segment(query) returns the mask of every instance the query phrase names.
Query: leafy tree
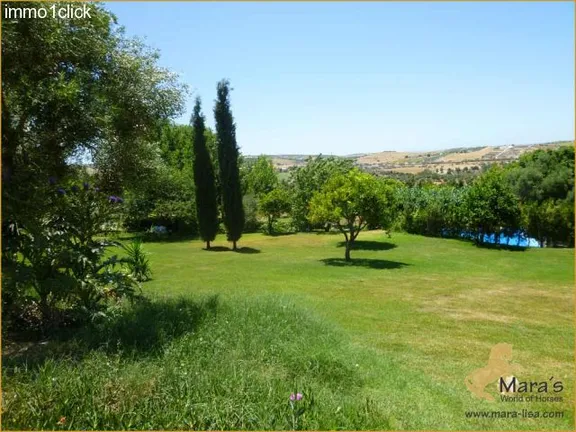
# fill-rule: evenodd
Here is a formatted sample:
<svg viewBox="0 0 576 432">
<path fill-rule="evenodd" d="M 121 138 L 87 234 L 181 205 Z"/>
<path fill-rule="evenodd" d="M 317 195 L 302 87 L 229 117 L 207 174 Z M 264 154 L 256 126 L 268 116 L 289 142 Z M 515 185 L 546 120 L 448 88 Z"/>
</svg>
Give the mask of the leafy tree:
<svg viewBox="0 0 576 432">
<path fill-rule="evenodd" d="M 138 190 L 130 191 L 125 195 L 126 202 L 125 209 L 125 224 L 128 229 L 138 231 L 147 230 L 153 225 L 159 225 L 167 227 L 170 231 L 182 234 L 196 234 L 198 228 L 195 205 L 194 180 L 191 170 L 180 171 L 162 164 L 156 169 L 151 177 Z"/>
<path fill-rule="evenodd" d="M 236 141 L 235 125 L 230 106 L 230 83 L 226 80 L 221 80 L 217 86 L 217 97 L 214 111 L 218 144 L 218 156 L 222 199 L 223 221 L 226 228 L 228 242 L 233 241 L 233 249 L 237 250 L 237 242 L 241 237 L 245 221 L 239 169 L 239 150 Z"/>
<path fill-rule="evenodd" d="M 57 200 L 44 190 L 48 180 L 63 185 L 80 172 L 85 175 L 90 171 L 100 190 L 116 195 L 128 186 L 136 188 L 144 184 L 157 169 L 158 147 L 155 143 L 160 125 L 182 112 L 184 88 L 169 71 L 158 66 L 158 53 L 149 49 L 139 41 L 127 38 L 113 15 L 100 4 L 91 4 L 91 16 L 70 20 L 48 17 L 41 19 L 2 19 L 2 198 L 3 270 L 13 265 L 25 270 L 19 286 L 36 292 L 41 309 L 48 314 L 63 303 L 80 307 L 89 315 L 99 313 L 109 289 L 117 281 L 118 292 L 130 290 L 130 282 L 112 268 L 118 263 L 107 258 L 105 245 L 90 234 L 92 228 L 108 225 L 112 220 L 97 219 L 101 216 L 112 217 L 105 212 L 97 213 L 92 202 L 83 202 L 92 192 L 83 194 L 68 192 Z M 17 7 L 42 8 L 41 3 L 19 3 Z M 95 219 L 94 225 L 83 222 L 80 217 Z"/>
<path fill-rule="evenodd" d="M 165 164 L 176 169 L 181 170 L 192 167 L 193 158 L 192 149 L 190 145 L 192 141 L 192 127 L 188 125 L 178 125 L 167 122 L 160 130 L 160 134 L 159 145 L 161 153 L 161 157 Z"/>
<path fill-rule="evenodd" d="M 212 163 L 206 142 L 204 118 L 201 112 L 201 100 L 197 98 L 195 104 L 192 120 L 193 126 L 194 179 L 195 185 L 196 203 L 199 231 L 201 237 L 206 243 L 206 248 L 210 250 L 210 242 L 214 240 L 218 231 L 218 210 L 214 169 Z"/>
<path fill-rule="evenodd" d="M 267 218 L 268 226 L 268 233 L 273 235 L 273 225 L 276 220 L 277 219 L 284 214 L 290 212 L 291 207 L 290 194 L 285 188 L 277 188 L 267 193 L 261 197 L 258 204 L 260 212 Z"/>
<path fill-rule="evenodd" d="M 157 65 L 158 54 L 146 48 L 142 43 L 125 37 L 114 16 L 98 4 L 92 4 L 90 17 L 70 20 L 53 19 L 50 14 L 45 19 L 2 19 L 2 225 L 16 224 L 21 228 L 37 224 L 51 212 L 51 202 L 43 191 L 43 186 L 51 177 L 61 181 L 75 174 L 73 164 L 93 163 L 95 179 L 102 190 L 117 194 L 127 185 L 141 185 L 150 176 L 158 149 L 153 143 L 160 123 L 178 114 L 183 108 L 183 87 L 178 84 L 174 75 Z M 18 7 L 36 8 L 45 7 L 39 3 L 18 3 Z"/>
<path fill-rule="evenodd" d="M 400 222 L 403 229 L 411 233 L 433 236 L 455 236 L 459 237 L 463 229 L 461 209 L 466 189 L 449 186 L 424 185 L 408 187 L 397 188 L 401 216 Z"/>
<path fill-rule="evenodd" d="M 292 212 L 293 222 L 298 230 L 310 230 L 309 207 L 310 201 L 315 193 L 320 191 L 331 176 L 338 174 L 343 174 L 349 171 L 353 168 L 352 160 L 332 157 L 325 157 L 319 155 L 314 158 L 310 157 L 307 160 L 305 165 L 294 170 L 290 174 L 289 184 L 292 191 Z"/>
<path fill-rule="evenodd" d="M 263 155 L 261 155 L 251 167 L 246 178 L 249 191 L 253 192 L 258 198 L 273 191 L 278 185 L 278 177 L 272 163 L 271 159 Z"/>
<path fill-rule="evenodd" d="M 478 243 L 484 243 L 484 235 L 493 236 L 498 241 L 501 233 L 512 235 L 520 229 L 520 213 L 519 202 L 512 189 L 505 181 L 504 170 L 498 166 L 494 166 L 476 179 L 467 191 L 464 201 L 464 211 L 467 227 L 474 236 Z"/>
<path fill-rule="evenodd" d="M 379 181 L 372 175 L 354 169 L 345 174 L 337 174 L 328 180 L 320 192 L 315 193 L 310 203 L 310 213 L 309 217 L 312 222 L 328 222 L 334 224 L 345 237 L 345 261 L 351 261 L 350 252 L 357 237 L 361 231 L 369 225 L 380 226 L 386 229 L 392 225 L 394 214 L 388 210 L 395 207 L 393 200 L 394 193 L 393 186 Z"/>
<path fill-rule="evenodd" d="M 550 246 L 556 246 L 560 241 L 566 245 L 573 246 L 574 231 L 574 203 L 569 200 L 561 200 L 547 199 L 539 203 L 533 201 L 522 204 L 522 212 L 524 225 L 529 236 L 534 237 L 539 243 L 541 247 Z"/>
<path fill-rule="evenodd" d="M 246 194 L 243 198 L 243 202 L 245 217 L 245 223 L 244 232 L 259 232 L 261 225 L 259 218 L 258 201 L 253 194 Z"/>
<path fill-rule="evenodd" d="M 564 146 L 554 150 L 539 150 L 523 155 L 518 162 L 507 167 L 507 180 L 520 200 L 524 227 L 528 234 L 538 240 L 541 246 L 562 244 L 574 246 L 574 148 L 570 146 Z"/>
</svg>

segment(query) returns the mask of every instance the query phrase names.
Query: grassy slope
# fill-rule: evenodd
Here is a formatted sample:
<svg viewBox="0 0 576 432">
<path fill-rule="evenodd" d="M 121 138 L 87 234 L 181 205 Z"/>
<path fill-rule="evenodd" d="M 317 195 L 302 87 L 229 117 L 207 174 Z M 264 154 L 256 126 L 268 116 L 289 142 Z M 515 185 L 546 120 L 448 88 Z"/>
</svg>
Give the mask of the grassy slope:
<svg viewBox="0 0 576 432">
<path fill-rule="evenodd" d="M 494 409 L 494 405 L 474 400 L 462 384 L 465 376 L 473 370 L 486 364 L 490 349 L 495 343 L 506 342 L 514 345 L 514 359 L 527 370 L 523 377 L 540 380 L 553 376 L 568 383 L 562 408 L 568 410 L 569 420 L 501 421 L 498 427 L 536 428 L 573 422 L 573 306 L 573 251 L 557 249 L 514 251 L 479 249 L 466 242 L 398 234 L 389 239 L 379 232 L 361 233 L 364 250 L 354 251 L 353 257 L 358 265 L 342 266 L 341 235 L 302 234 L 280 237 L 249 235 L 242 237 L 241 246 L 257 249 L 262 253 L 244 254 L 201 251 L 199 242 L 148 245 L 156 271 L 155 280 L 146 285 L 147 293 L 160 296 L 199 292 L 218 293 L 228 296 L 257 296 L 268 293 L 296 296 L 297 301 L 347 330 L 357 344 L 374 350 L 384 363 L 381 371 L 374 371 L 373 395 L 388 402 L 390 416 L 397 421 L 397 428 L 427 428 L 466 427 L 470 422 L 463 421 L 463 411 L 474 408 Z M 546 404 L 543 408 L 555 407 L 559 404 Z M 406 385 L 398 388 L 398 379 Z M 415 410 L 408 414 L 403 409 Z"/>
<path fill-rule="evenodd" d="M 33 395 L 38 419 L 34 424 L 51 428 L 57 412 L 68 417 L 69 427 L 121 427 L 288 428 L 294 426 L 284 399 L 290 391 L 304 389 L 317 398 L 316 416 L 304 417 L 300 426 L 309 428 L 476 429 L 573 429 L 573 250 L 531 250 L 520 252 L 479 249 L 465 242 L 398 234 L 389 239 L 379 232 L 361 233 L 359 249 L 353 252 L 354 265 L 343 264 L 339 235 L 312 234 L 272 237 L 245 234 L 240 243 L 245 253 L 202 251 L 200 242 L 148 243 L 155 279 L 145 284 L 145 293 L 160 302 L 179 297 L 196 298 L 218 293 L 225 306 L 217 321 L 163 344 L 155 356 L 118 357 L 119 353 L 95 351 L 82 363 L 48 363 L 39 373 L 21 372 L 5 377 L 4 386 L 21 397 Z M 514 344 L 514 360 L 526 369 L 520 378 L 542 380 L 552 376 L 565 382 L 564 403 L 528 404 L 478 401 L 464 388 L 464 376 L 485 364 L 491 347 L 500 341 Z M 54 376 L 90 383 L 99 390 L 105 384 L 94 371 L 94 364 L 119 362 L 122 366 L 112 372 L 105 367 L 101 373 L 130 395 L 128 404 L 110 415 L 110 393 L 94 393 L 109 419 L 90 422 L 70 423 L 88 416 L 61 402 L 56 408 L 45 400 L 58 399 L 45 381 Z M 497 410 L 521 409 L 566 410 L 565 419 L 511 420 L 466 420 L 463 412 L 474 409 Z M 13 424 L 33 425 L 23 417 L 31 411 L 21 403 L 13 402 Z M 174 365 L 182 365 L 182 371 L 199 371 L 201 378 L 173 377 Z M 192 408 L 181 403 L 196 400 L 195 415 L 186 415 Z M 167 329 L 152 329 L 147 333 L 162 334 Z M 145 403 L 149 395 L 160 392 L 160 396 Z M 40 414 L 49 405 L 52 417 Z M 70 384 L 59 388 L 64 391 L 75 387 Z M 214 244 L 225 245 L 223 237 Z"/>
</svg>

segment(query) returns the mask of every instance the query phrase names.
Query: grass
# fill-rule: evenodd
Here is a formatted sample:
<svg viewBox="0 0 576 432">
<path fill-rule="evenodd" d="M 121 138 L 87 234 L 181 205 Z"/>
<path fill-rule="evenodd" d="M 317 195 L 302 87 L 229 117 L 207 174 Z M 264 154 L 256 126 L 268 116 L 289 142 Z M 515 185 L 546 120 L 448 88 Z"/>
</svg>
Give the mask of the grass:
<svg viewBox="0 0 576 432">
<path fill-rule="evenodd" d="M 376 231 L 361 234 L 351 264 L 343 261 L 342 237 L 334 234 L 302 234 L 272 237 L 259 234 L 245 235 L 238 244 L 246 253 L 232 252 L 222 237 L 214 243 L 218 251 L 205 252 L 200 241 L 146 243 L 154 278 L 144 284 L 144 292 L 153 302 L 126 310 L 98 331 L 79 333 L 68 341 L 51 343 L 21 356 L 5 356 L 3 364 L 4 410 L 1 423 L 5 429 L 53 428 L 74 429 L 452 429 L 553 429 L 573 430 L 574 370 L 573 250 L 553 249 L 504 250 L 477 248 L 464 241 L 395 234 L 391 239 Z M 484 402 L 469 394 L 463 379 L 474 370 L 486 365 L 491 347 L 500 341 L 513 344 L 514 362 L 525 368 L 519 378 L 541 381 L 553 377 L 565 383 L 561 403 Z M 465 411 L 498 410 L 563 411 L 564 418 L 468 419 Z M 305 398 L 291 405 L 288 396 L 300 391 Z"/>
</svg>

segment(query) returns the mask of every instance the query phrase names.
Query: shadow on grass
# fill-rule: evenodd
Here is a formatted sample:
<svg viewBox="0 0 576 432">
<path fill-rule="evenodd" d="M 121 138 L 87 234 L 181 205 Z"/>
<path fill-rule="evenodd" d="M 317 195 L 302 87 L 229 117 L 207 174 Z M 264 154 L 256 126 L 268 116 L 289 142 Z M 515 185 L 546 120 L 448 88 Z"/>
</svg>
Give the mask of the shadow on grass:
<svg viewBox="0 0 576 432">
<path fill-rule="evenodd" d="M 25 364 L 29 366 L 40 365 L 48 358 L 63 358 L 79 360 L 92 351 L 99 350 L 124 356 L 144 357 L 158 355 L 173 340 L 193 331 L 208 318 L 216 315 L 219 305 L 218 296 L 212 296 L 203 301 L 193 301 L 185 298 L 163 301 L 155 301 L 143 300 L 123 309 L 119 314 L 104 322 L 79 328 L 63 330 L 51 335 L 50 339 L 43 341 L 33 341 L 19 344 L 20 348 L 9 353 L 3 353 L 3 368 Z"/>
<path fill-rule="evenodd" d="M 266 236 L 275 237 L 287 236 L 297 234 L 294 232 L 273 232 L 271 233 L 265 233 Z"/>
<path fill-rule="evenodd" d="M 389 250 L 397 247 L 397 245 L 392 243 L 387 242 L 371 241 L 368 240 L 364 241 L 360 241 L 356 240 L 352 246 L 352 250 L 367 250 L 372 251 Z M 342 241 L 337 244 L 337 247 L 345 247 L 346 242 Z"/>
<path fill-rule="evenodd" d="M 317 235 L 325 235 L 329 236 L 336 235 L 341 236 L 342 234 L 341 232 L 334 230 L 327 231 L 321 230 L 314 230 L 309 232 L 309 233 L 313 233 Z"/>
<path fill-rule="evenodd" d="M 234 250 L 228 247 L 220 246 L 211 246 L 211 248 L 209 249 L 203 249 L 209 252 L 233 252 L 243 254 L 254 254 L 261 253 L 261 250 L 259 249 L 248 247 L 241 247 L 234 251 Z"/>
<path fill-rule="evenodd" d="M 377 259 L 352 258 L 351 262 L 341 258 L 328 258 L 321 260 L 325 265 L 339 267 L 362 267 L 376 269 L 397 269 L 405 267 L 411 265 L 405 263 L 385 260 Z"/>
<path fill-rule="evenodd" d="M 477 247 L 483 249 L 502 250 L 520 252 L 526 251 L 528 248 L 524 246 L 509 245 L 503 244 L 481 243 L 472 241 L 473 244 Z"/>
<path fill-rule="evenodd" d="M 190 241 L 199 239 L 198 235 L 192 234 L 180 234 L 174 233 L 160 234 L 156 234 L 147 232 L 141 233 L 143 232 L 129 232 L 127 233 L 122 233 L 113 237 L 114 240 L 123 241 L 129 241 L 134 240 L 139 238 L 146 243 L 169 243 Z"/>
</svg>

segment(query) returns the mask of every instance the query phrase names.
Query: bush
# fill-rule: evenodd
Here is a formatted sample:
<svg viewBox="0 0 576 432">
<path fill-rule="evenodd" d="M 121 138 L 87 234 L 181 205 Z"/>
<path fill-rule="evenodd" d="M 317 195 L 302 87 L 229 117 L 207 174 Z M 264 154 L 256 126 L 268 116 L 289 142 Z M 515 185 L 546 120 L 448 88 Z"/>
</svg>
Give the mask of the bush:
<svg viewBox="0 0 576 432">
<path fill-rule="evenodd" d="M 127 263 L 116 255 L 107 256 L 107 248 L 117 244 L 101 239 L 118 215 L 124 199 L 114 196 L 107 196 L 86 183 L 82 185 L 54 186 L 46 190 L 47 213 L 36 221 L 29 220 L 25 225 L 10 220 L 5 224 L 2 260 L 3 264 L 3 317 L 9 326 L 28 325 L 33 323 L 19 318 L 23 315 L 36 320 L 35 326 L 44 330 L 75 322 L 104 316 L 109 306 L 124 297 L 134 298 L 138 283 L 123 266 Z"/>
<path fill-rule="evenodd" d="M 296 229 L 291 218 L 285 218 L 274 221 L 273 226 L 273 233 L 278 234 L 288 234 L 296 232 Z"/>
<path fill-rule="evenodd" d="M 127 195 L 124 217 L 124 226 L 129 231 L 148 231 L 153 225 L 165 226 L 170 232 L 180 234 L 196 234 L 198 230 L 195 205 L 194 184 L 191 172 L 185 170 L 181 171 L 165 167 L 160 167 L 153 178 L 149 179 L 141 189 L 130 191 Z"/>
<path fill-rule="evenodd" d="M 262 224 L 258 219 L 258 204 L 256 199 L 253 194 L 248 194 L 243 197 L 243 202 L 245 217 L 244 232 L 258 232 Z"/>
<path fill-rule="evenodd" d="M 147 281 L 151 278 L 152 272 L 150 266 L 149 260 L 146 253 L 143 249 L 143 244 L 141 239 L 137 238 L 128 245 L 122 245 L 128 256 L 127 264 L 132 276 L 139 282 Z"/>
</svg>

